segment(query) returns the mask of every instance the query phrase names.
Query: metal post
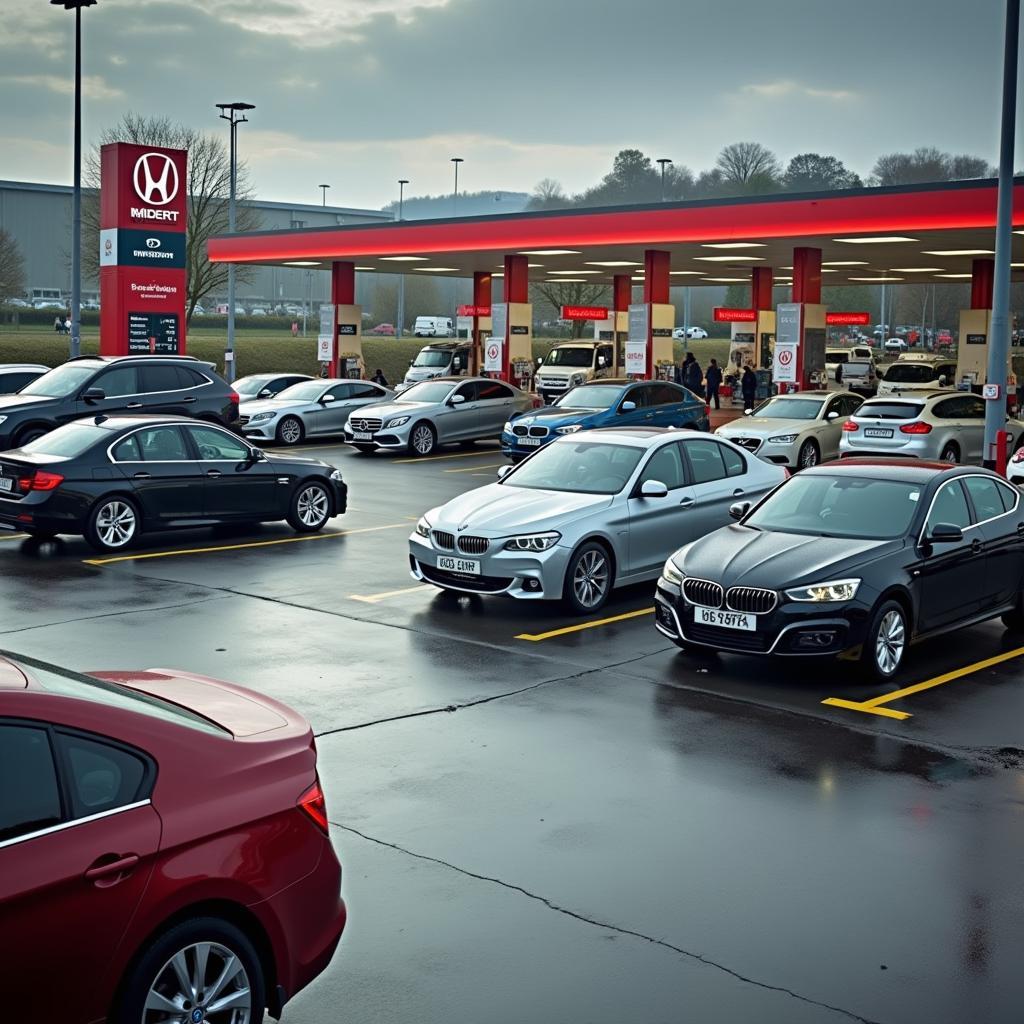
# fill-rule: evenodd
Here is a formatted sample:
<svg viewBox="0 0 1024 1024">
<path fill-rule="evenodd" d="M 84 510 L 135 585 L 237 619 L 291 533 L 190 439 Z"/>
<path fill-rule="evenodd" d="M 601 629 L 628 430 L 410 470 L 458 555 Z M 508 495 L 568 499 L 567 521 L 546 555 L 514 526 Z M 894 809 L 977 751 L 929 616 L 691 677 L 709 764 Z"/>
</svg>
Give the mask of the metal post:
<svg viewBox="0 0 1024 1024">
<path fill-rule="evenodd" d="M 1020 0 L 1007 0 L 1005 30 L 1000 153 L 994 275 L 991 322 L 986 383 L 998 385 L 998 400 L 986 401 L 984 463 L 989 469 L 995 466 L 997 433 L 1005 428 L 1007 404 L 1006 400 L 1007 372 L 1010 344 L 1009 304 L 1015 127 L 1020 7 Z"/>
<path fill-rule="evenodd" d="M 458 179 L 459 163 L 464 162 L 463 158 L 452 158 L 451 161 L 455 167 L 454 187 L 453 198 L 453 217 L 457 215 L 458 185 Z"/>
<path fill-rule="evenodd" d="M 76 6 L 75 46 L 74 131 L 72 273 L 70 357 L 80 356 L 81 276 L 81 8 Z"/>
<path fill-rule="evenodd" d="M 229 384 L 235 379 L 235 363 L 234 359 L 235 341 L 235 304 L 236 282 L 235 263 L 228 264 L 228 307 L 227 338 L 225 354 L 225 376 Z M 229 208 L 229 232 L 234 234 L 236 222 L 236 123 L 232 112 L 230 127 L 230 185 Z"/>
<path fill-rule="evenodd" d="M 322 206 L 326 207 L 326 192 L 331 186 L 328 184 L 321 184 L 317 186 L 322 190 Z"/>
<path fill-rule="evenodd" d="M 405 314 L 405 273 L 399 275 L 396 323 L 395 326 L 397 338 L 401 338 L 403 334 Z M 400 223 L 403 218 L 404 186 L 410 182 L 406 179 L 399 179 L 400 193 L 397 219 Z"/>
<path fill-rule="evenodd" d="M 658 158 L 656 162 L 660 165 L 661 171 L 661 201 L 664 202 L 666 198 L 665 188 L 666 182 L 666 166 L 672 164 L 672 160 L 668 158 Z"/>
</svg>

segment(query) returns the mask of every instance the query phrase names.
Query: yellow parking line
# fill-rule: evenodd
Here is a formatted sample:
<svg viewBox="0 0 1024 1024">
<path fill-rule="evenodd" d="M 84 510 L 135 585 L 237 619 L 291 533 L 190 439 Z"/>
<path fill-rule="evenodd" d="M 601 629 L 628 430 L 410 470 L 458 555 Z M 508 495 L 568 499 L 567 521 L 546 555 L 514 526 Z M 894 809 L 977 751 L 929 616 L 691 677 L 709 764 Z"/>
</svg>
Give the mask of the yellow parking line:
<svg viewBox="0 0 1024 1024">
<path fill-rule="evenodd" d="M 537 642 L 560 636 L 587 630 L 618 622 L 649 615 L 655 612 L 654 606 L 635 611 L 565 627 L 538 634 L 518 634 L 515 639 Z"/>
<path fill-rule="evenodd" d="M 493 457 L 497 452 L 493 450 L 486 450 L 448 454 L 446 455 L 407 458 L 394 460 L 394 464 L 421 463 L 450 459 L 473 457 Z"/>
<path fill-rule="evenodd" d="M 0 535 L 0 542 L 4 541 L 25 540 L 29 535 L 22 533 L 16 533 L 14 534 L 6 534 Z"/>
<path fill-rule="evenodd" d="M 367 595 L 349 594 L 349 599 L 369 604 L 376 604 L 390 597 L 407 594 L 419 591 L 435 589 L 423 584 L 417 584 L 412 586 L 372 595 Z"/>
<path fill-rule="evenodd" d="M 913 717 L 910 713 L 887 708 L 885 705 L 923 691 L 940 686 L 996 665 L 1024 656 L 1024 646 L 949 672 L 944 674 L 862 702 L 845 700 L 840 698 L 828 698 L 822 701 L 823 704 L 901 720 Z"/>
<path fill-rule="evenodd" d="M 407 522 L 374 527 L 305 535 L 262 541 L 248 542 L 231 545 L 212 546 L 200 548 L 135 554 L 96 559 L 83 560 L 84 564 L 99 566 L 120 562 L 152 559 L 238 550 L 329 539 L 334 539 L 351 535 L 397 528 L 408 529 Z"/>
<path fill-rule="evenodd" d="M 446 473 L 473 473 L 485 469 L 491 469 L 498 468 L 505 463 L 498 463 L 476 467 L 476 466 L 467 468 L 447 469 L 442 471 Z"/>
</svg>

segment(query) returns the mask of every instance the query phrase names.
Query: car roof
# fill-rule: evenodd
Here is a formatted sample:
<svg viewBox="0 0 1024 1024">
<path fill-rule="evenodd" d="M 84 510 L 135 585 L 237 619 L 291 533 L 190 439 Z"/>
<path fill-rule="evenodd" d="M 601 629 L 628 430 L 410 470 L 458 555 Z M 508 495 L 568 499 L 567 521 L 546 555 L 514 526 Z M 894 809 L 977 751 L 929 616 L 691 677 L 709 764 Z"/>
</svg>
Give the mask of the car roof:
<svg viewBox="0 0 1024 1024">
<path fill-rule="evenodd" d="M 799 398 L 803 397 L 820 398 L 826 398 L 834 395 L 847 394 L 852 394 L 851 392 L 839 391 L 817 390 L 800 391 L 792 394 L 771 396 L 771 397 L 788 398 Z"/>
<path fill-rule="evenodd" d="M 125 431 L 144 426 L 188 424 L 222 429 L 230 433 L 222 424 L 198 420 L 194 417 L 162 414 L 134 414 L 130 415 L 100 414 L 95 417 L 87 417 L 70 421 L 63 426 L 82 426 L 101 427 L 112 432 Z"/>
<path fill-rule="evenodd" d="M 922 401 L 937 400 L 954 395 L 967 393 L 954 391 L 950 389 L 940 390 L 923 388 L 915 390 L 911 388 L 904 392 L 899 390 L 867 399 L 862 405 L 868 405 L 874 403 L 890 403 L 894 401 L 909 401 L 918 400 Z"/>
<path fill-rule="evenodd" d="M 585 431 L 564 436 L 579 441 L 623 442 L 636 447 L 651 447 L 659 443 L 677 440 L 682 436 L 699 435 L 706 438 L 713 437 L 705 432 L 689 430 L 683 428 L 639 427 L 618 427 L 614 426 L 589 429 Z"/>
<path fill-rule="evenodd" d="M 144 363 L 151 363 L 157 361 L 182 361 L 210 366 L 214 364 L 201 361 L 195 356 L 176 354 L 119 355 L 117 356 L 93 354 L 70 357 L 66 363 L 81 362 L 90 362 L 109 363 L 133 361 Z"/>
<path fill-rule="evenodd" d="M 883 458 L 848 458 L 801 470 L 800 476 L 831 475 L 841 474 L 860 475 L 870 478 L 924 484 L 941 475 L 952 475 L 978 472 L 978 467 L 955 466 L 948 463 L 910 458 L 889 457 Z"/>
<path fill-rule="evenodd" d="M 2 363 L 0 366 L 0 373 L 7 372 L 30 370 L 40 370 L 47 371 L 51 368 L 42 364 L 22 363 Z"/>
<path fill-rule="evenodd" d="M 635 383 L 651 383 L 643 381 L 635 381 L 631 378 L 601 378 L 589 381 L 577 386 L 584 388 L 602 386 L 626 386 Z M 659 383 L 667 383 L 665 382 L 656 382 Z"/>
</svg>

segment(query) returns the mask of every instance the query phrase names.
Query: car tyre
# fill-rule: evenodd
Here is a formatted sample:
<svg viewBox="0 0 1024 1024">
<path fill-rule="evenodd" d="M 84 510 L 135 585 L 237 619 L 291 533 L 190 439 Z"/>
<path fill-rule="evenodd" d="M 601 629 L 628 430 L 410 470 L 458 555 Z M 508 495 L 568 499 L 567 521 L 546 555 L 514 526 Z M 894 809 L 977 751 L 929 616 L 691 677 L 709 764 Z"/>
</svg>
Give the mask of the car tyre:
<svg viewBox="0 0 1024 1024">
<path fill-rule="evenodd" d="M 1024 591 L 1018 597 L 1017 606 L 1012 610 L 1001 615 L 1001 620 L 1008 629 L 1016 631 L 1024 631 Z"/>
<path fill-rule="evenodd" d="M 591 614 L 599 610 L 605 603 L 611 591 L 613 582 L 613 567 L 611 555 L 602 544 L 592 541 L 580 546 L 572 555 L 567 566 L 563 587 L 563 602 L 569 611 L 577 615 Z"/>
<path fill-rule="evenodd" d="M 199 1009 L 204 1020 L 236 1019 L 231 1010 L 216 1009 L 219 1000 L 231 998 L 239 1020 L 247 1008 L 246 1024 L 262 1024 L 266 1000 L 266 981 L 258 953 L 248 936 L 234 924 L 215 917 L 201 917 L 175 926 L 151 943 L 127 976 L 121 997 L 110 1024 L 149 1024 L 150 1020 L 162 1020 L 177 1007 L 187 1021 L 192 1011 Z M 175 969 L 175 961 L 184 966 L 190 985 L 184 985 Z M 199 999 L 194 998 L 192 984 L 197 987 Z M 221 988 L 210 991 L 220 981 Z M 221 983 L 221 974 L 229 974 Z"/>
<path fill-rule="evenodd" d="M 36 426 L 26 428 L 16 434 L 13 440 L 12 447 L 19 448 L 45 435 L 49 431 L 43 427 Z"/>
<path fill-rule="evenodd" d="M 428 456 L 433 453 L 437 446 L 437 433 L 431 424 L 425 421 L 420 421 L 414 425 L 410 432 L 408 445 L 410 454 L 419 457 Z"/>
<path fill-rule="evenodd" d="M 301 443 L 304 438 L 304 428 L 302 422 L 296 417 L 287 415 L 279 424 L 275 432 L 275 436 L 278 443 L 288 446 L 293 446 Z"/>
<path fill-rule="evenodd" d="M 100 499 L 92 508 L 85 528 L 85 539 L 95 549 L 104 553 L 120 551 L 130 546 L 137 538 L 141 530 L 141 517 L 138 507 L 131 499 L 121 495 L 114 495 Z"/>
<path fill-rule="evenodd" d="M 955 464 L 959 464 L 960 458 L 960 451 L 958 445 L 954 442 L 948 442 L 944 445 L 940 454 L 939 461 Z"/>
<path fill-rule="evenodd" d="M 323 528 L 331 517 L 332 511 L 332 500 L 330 492 L 326 484 L 316 480 L 299 485 L 292 497 L 287 516 L 288 523 L 296 532 L 303 533 L 317 532 Z"/>
<path fill-rule="evenodd" d="M 907 614 L 902 605 L 893 599 L 884 602 L 876 609 L 866 636 L 861 657 L 862 663 L 877 680 L 888 681 L 896 674 L 901 666 L 910 641 Z"/>
<path fill-rule="evenodd" d="M 811 468 L 820 462 L 820 451 L 817 443 L 813 440 L 809 439 L 802 444 L 798 454 L 797 463 L 799 469 Z"/>
</svg>

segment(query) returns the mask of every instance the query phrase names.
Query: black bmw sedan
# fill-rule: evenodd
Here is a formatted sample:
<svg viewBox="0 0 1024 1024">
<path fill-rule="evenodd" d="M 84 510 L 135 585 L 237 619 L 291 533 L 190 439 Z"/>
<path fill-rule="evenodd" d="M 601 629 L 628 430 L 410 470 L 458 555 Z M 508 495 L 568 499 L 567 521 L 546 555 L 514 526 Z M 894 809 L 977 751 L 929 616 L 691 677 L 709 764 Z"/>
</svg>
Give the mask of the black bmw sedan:
<svg viewBox="0 0 1024 1024">
<path fill-rule="evenodd" d="M 699 647 L 756 655 L 825 655 L 859 660 L 876 677 L 887 680 L 899 670 L 908 646 L 914 641 L 998 616 L 1012 629 L 1024 629 L 1024 512 L 1019 491 L 990 470 L 911 460 L 853 460 L 808 469 L 783 483 L 755 506 L 740 502 L 729 510 L 738 521 L 680 549 L 666 562 L 656 593 L 656 628 L 682 648 Z"/>
<path fill-rule="evenodd" d="M 317 459 L 266 455 L 223 427 L 183 417 L 152 416 L 116 417 L 99 416 L 66 424 L 16 449 L 0 453 L 0 529 L 14 529 L 39 537 L 80 533 L 97 549 L 106 552 L 125 549 L 143 532 L 228 523 L 251 523 L 285 520 L 298 532 L 316 532 L 346 510 L 347 488 L 338 469 Z"/>
</svg>

